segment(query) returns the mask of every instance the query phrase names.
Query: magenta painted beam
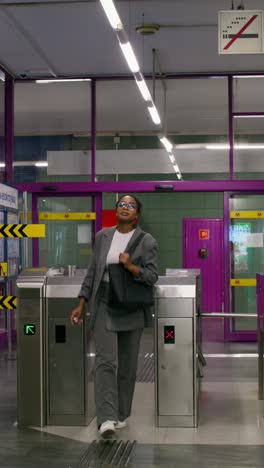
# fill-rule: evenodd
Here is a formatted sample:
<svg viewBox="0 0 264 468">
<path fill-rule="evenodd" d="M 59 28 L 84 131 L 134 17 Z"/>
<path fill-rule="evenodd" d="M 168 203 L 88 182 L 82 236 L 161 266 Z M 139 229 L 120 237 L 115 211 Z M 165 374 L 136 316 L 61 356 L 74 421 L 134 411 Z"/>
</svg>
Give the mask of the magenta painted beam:
<svg viewBox="0 0 264 468">
<path fill-rule="evenodd" d="M 6 74 L 5 81 L 5 162 L 6 166 L 5 173 L 5 182 L 12 185 L 13 181 L 13 165 L 14 143 L 14 80 L 10 75 Z"/>
<path fill-rule="evenodd" d="M 95 227 L 95 231 L 96 233 L 100 230 L 102 229 L 102 212 L 103 208 L 102 201 L 102 194 L 100 193 L 95 196 L 95 200 L 94 207 L 96 214 Z"/>
<path fill-rule="evenodd" d="M 229 127 L 228 131 L 229 141 L 229 175 L 231 180 L 233 180 L 234 176 L 234 138 L 233 117 L 233 77 L 229 75 L 228 80 L 228 115 Z"/>
<path fill-rule="evenodd" d="M 229 194 L 225 192 L 224 199 L 224 312 L 230 312 L 230 253 L 229 229 L 230 224 L 230 217 L 229 210 L 230 212 L 229 203 Z M 224 317 L 224 339 L 227 340 L 230 338 L 230 319 Z"/>
<path fill-rule="evenodd" d="M 213 180 L 181 181 L 170 180 L 166 181 L 158 181 L 139 181 L 83 182 L 55 182 L 47 183 L 43 182 L 33 183 L 19 183 L 14 186 L 21 192 L 26 191 L 29 193 L 37 193 L 42 195 L 40 196 L 62 193 L 80 193 L 84 194 L 101 193 L 109 193 L 148 192 L 202 192 L 219 192 L 230 191 L 235 192 L 260 191 L 264 191 L 264 180 Z"/>
<path fill-rule="evenodd" d="M 96 81 L 92 79 L 91 86 L 91 181 L 94 182 L 96 181 Z"/>
<path fill-rule="evenodd" d="M 37 238 L 32 238 L 32 266 L 34 267 L 38 267 L 39 265 L 39 239 Z M 33 224 L 37 224 L 39 223 L 38 214 L 38 197 L 36 194 L 32 194 L 32 222 Z"/>
</svg>

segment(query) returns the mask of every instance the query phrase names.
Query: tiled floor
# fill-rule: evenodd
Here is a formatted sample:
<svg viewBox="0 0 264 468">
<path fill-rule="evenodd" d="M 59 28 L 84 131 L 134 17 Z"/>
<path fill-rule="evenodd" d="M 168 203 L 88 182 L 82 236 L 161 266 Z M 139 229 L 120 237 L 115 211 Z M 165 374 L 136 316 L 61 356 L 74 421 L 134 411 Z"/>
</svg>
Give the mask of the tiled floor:
<svg viewBox="0 0 264 468">
<path fill-rule="evenodd" d="M 130 420 L 128 428 L 118 431 L 118 437 L 130 440 L 136 439 L 138 443 L 149 444 L 206 444 L 245 445 L 264 444 L 264 429 L 263 408 L 256 399 L 257 392 L 256 383 L 236 383 L 204 382 L 201 398 L 199 428 L 155 428 L 154 405 L 154 385 L 150 383 L 137 383 L 133 408 L 133 414 Z M 68 427 L 48 427 L 43 430 L 49 433 L 64 436 L 83 442 L 92 442 L 97 436 L 96 420 L 94 420 L 87 428 L 79 427 L 72 428 Z"/>
<path fill-rule="evenodd" d="M 206 348 L 207 360 L 202 386 L 199 428 L 156 428 L 154 422 L 154 383 L 137 383 L 132 415 L 128 428 L 118 431 L 118 438 L 125 440 L 137 440 L 136 448 L 132 454 L 129 466 L 133 468 L 154 467 L 160 468 L 165 467 L 231 468 L 264 467 L 264 413 L 263 404 L 257 400 L 257 357 L 232 357 L 232 353 L 252 353 L 256 351 L 255 345 L 237 345 L 207 344 Z M 91 442 L 98 437 L 95 420 L 87 427 L 47 427 L 43 429 L 17 429 L 16 424 L 16 361 L 7 359 L 0 355 L 0 468 L 8 468 L 33 468 L 77 468 L 81 457 Z M 148 349 L 151 354 L 150 338 L 148 335 L 142 343 L 141 354 L 143 357 Z M 222 357 L 209 357 L 218 353 L 222 353 Z M 230 356 L 224 357 L 225 352 Z"/>
</svg>

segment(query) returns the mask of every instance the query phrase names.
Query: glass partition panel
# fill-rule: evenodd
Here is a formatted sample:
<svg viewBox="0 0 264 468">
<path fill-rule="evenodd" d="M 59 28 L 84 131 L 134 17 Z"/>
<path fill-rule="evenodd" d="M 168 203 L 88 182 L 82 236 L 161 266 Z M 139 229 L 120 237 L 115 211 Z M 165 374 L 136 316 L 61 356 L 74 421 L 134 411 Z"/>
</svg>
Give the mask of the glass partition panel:
<svg viewBox="0 0 264 468">
<path fill-rule="evenodd" d="M 162 127 L 154 125 L 148 113 L 147 107 L 134 81 L 120 81 L 98 82 L 97 87 L 97 158 L 96 171 L 99 179 L 140 180 L 171 179 L 177 179 L 178 166 L 184 180 L 193 179 L 224 179 L 229 177 L 228 128 L 228 113 L 227 82 L 225 78 L 203 79 L 170 79 L 165 82 L 157 78 L 155 88 L 155 102 L 162 121 Z M 166 134 L 172 145 L 172 158 L 158 137 L 162 132 Z M 214 147 L 220 144 L 225 145 L 220 154 Z M 150 92 L 152 92 L 152 81 L 147 81 Z"/>
<path fill-rule="evenodd" d="M 263 93 L 264 81 L 264 76 L 260 77 L 240 77 L 234 78 L 233 83 L 234 107 L 235 112 L 264 112 L 264 97 Z"/>
<path fill-rule="evenodd" d="M 236 179 L 264 179 L 264 134 L 263 130 L 264 120 L 264 115 L 263 117 L 253 118 L 238 118 L 234 119 L 234 175 Z"/>
<path fill-rule="evenodd" d="M 264 235 L 264 223 L 263 219 L 259 218 L 259 214 L 263 213 L 264 207 L 264 195 L 249 195 L 240 196 L 236 195 L 230 199 L 230 211 L 239 213 L 239 219 L 231 218 L 230 227 L 231 263 L 231 282 L 230 286 L 231 292 L 231 311 L 237 313 L 256 313 L 256 272 L 263 271 L 264 261 L 263 243 Z M 256 319 L 251 318 L 243 319 L 236 318 L 233 322 L 233 331 L 256 331 Z"/>
<path fill-rule="evenodd" d="M 43 84 L 35 83 L 16 83 L 15 88 L 15 140 L 14 163 L 14 176 L 15 182 L 62 181 L 85 181 L 90 180 L 90 133 L 91 121 L 90 116 L 91 112 L 90 105 L 90 82 L 85 80 L 80 82 L 50 83 Z M 48 167 L 36 167 L 36 163 L 48 163 Z M 79 139 L 80 135 L 87 138 Z"/>
<path fill-rule="evenodd" d="M 60 266 L 75 265 L 79 268 L 87 268 L 89 258 L 92 248 L 92 225 L 93 221 L 79 218 L 76 214 L 84 213 L 88 213 L 92 211 L 92 199 L 89 197 L 48 197 L 44 198 L 40 197 L 38 201 L 39 221 L 46 224 L 46 238 L 39 238 L 39 262 L 40 266 L 50 267 L 55 265 Z M 65 219 L 61 219 L 61 213 Z"/>
<path fill-rule="evenodd" d="M 264 137 L 263 132 L 264 116 L 264 97 L 262 91 L 264 84 L 264 76 L 254 77 L 239 77 L 235 78 L 233 84 L 234 106 L 234 112 L 239 113 L 248 113 L 252 115 L 235 116 L 234 121 L 235 148 L 234 157 L 234 170 L 236 179 L 263 179 L 264 171 L 263 157 L 264 151 Z M 256 113 L 262 113 L 263 115 L 256 115 Z"/>
</svg>

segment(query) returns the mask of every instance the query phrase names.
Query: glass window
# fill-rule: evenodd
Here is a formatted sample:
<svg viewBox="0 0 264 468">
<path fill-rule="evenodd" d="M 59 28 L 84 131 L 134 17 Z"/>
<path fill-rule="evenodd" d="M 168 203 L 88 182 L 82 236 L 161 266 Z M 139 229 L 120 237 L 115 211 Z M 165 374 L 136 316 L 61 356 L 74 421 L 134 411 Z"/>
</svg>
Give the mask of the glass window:
<svg viewBox="0 0 264 468">
<path fill-rule="evenodd" d="M 199 179 L 224 179 L 229 177 L 228 128 L 228 113 L 227 82 L 225 78 L 205 79 L 167 79 L 165 83 L 157 79 L 155 89 L 155 102 L 168 138 L 172 145 L 172 159 L 159 139 L 159 135 L 165 131 L 153 123 L 148 113 L 146 104 L 142 98 L 134 80 L 101 82 L 97 83 L 97 175 L 99 179 L 125 180 L 130 179 L 138 180 L 177 179 L 177 164 L 184 180 Z M 150 92 L 152 92 L 152 81 L 147 81 Z M 223 150 L 219 148 L 219 144 L 226 146 Z"/>
<path fill-rule="evenodd" d="M 14 163 L 14 176 L 15 182 L 62 181 L 85 181 L 90 180 L 90 128 L 91 124 L 90 117 L 90 81 L 81 82 L 51 83 L 46 84 L 32 83 L 16 83 L 15 88 L 15 140 Z M 36 167 L 35 162 L 42 163 L 48 163 L 48 167 Z M 80 135 L 86 137 L 80 139 Z"/>
</svg>

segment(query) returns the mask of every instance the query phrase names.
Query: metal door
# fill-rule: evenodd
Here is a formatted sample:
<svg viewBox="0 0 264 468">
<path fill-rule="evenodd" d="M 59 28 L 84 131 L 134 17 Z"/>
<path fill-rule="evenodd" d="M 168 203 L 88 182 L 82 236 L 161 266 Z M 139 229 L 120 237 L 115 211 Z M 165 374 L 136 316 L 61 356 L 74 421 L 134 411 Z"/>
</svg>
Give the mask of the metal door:
<svg viewBox="0 0 264 468">
<path fill-rule="evenodd" d="M 229 283 L 229 294 L 227 307 L 231 312 L 245 314 L 245 318 L 238 318 L 231 320 L 226 329 L 226 335 L 228 339 L 238 341 L 255 341 L 257 338 L 257 319 L 246 317 L 246 314 L 252 314 L 257 313 L 256 296 L 256 273 L 263 272 L 264 258 L 263 242 L 264 230 L 264 195 L 260 194 L 255 195 L 243 194 L 231 194 L 229 198 L 229 249 L 230 253 L 229 270 L 227 280 Z"/>
</svg>

